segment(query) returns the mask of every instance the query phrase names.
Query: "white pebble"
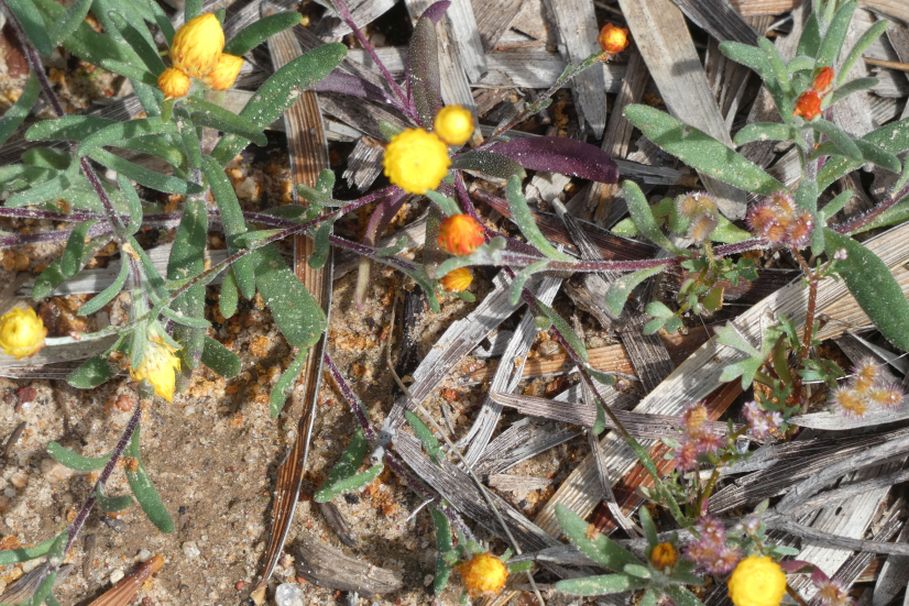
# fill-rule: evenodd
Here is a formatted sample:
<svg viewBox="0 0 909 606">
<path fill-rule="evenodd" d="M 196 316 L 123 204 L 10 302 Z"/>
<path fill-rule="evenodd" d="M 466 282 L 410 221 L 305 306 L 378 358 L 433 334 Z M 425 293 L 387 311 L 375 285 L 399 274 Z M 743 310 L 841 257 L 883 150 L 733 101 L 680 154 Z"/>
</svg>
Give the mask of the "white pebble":
<svg viewBox="0 0 909 606">
<path fill-rule="evenodd" d="M 303 595 L 303 590 L 298 584 L 292 583 L 283 583 L 277 587 L 275 595 L 276 606 L 304 606 Z"/>
<path fill-rule="evenodd" d="M 125 577 L 125 572 L 121 569 L 115 569 L 110 576 L 110 583 L 115 584 Z"/>
<path fill-rule="evenodd" d="M 187 541 L 182 546 L 182 550 L 185 556 L 190 559 L 198 557 L 201 553 L 199 549 L 194 541 Z"/>
</svg>

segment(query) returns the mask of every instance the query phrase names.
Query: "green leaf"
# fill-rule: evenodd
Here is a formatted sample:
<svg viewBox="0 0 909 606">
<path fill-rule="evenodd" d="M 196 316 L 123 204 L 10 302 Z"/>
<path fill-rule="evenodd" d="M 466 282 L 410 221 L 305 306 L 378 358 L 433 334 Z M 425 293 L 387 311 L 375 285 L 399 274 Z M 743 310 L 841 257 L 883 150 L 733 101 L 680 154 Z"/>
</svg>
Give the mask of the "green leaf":
<svg viewBox="0 0 909 606">
<path fill-rule="evenodd" d="M 649 278 L 664 271 L 665 266 L 657 266 L 657 267 L 642 269 L 625 275 L 618 279 L 610 285 L 606 295 L 606 301 L 605 305 L 606 309 L 614 318 L 619 318 L 626 303 L 633 290 L 640 284 Z"/>
<path fill-rule="evenodd" d="M 142 63 L 151 75 L 156 77 L 165 70 L 165 65 L 143 18 L 138 17 L 136 9 L 138 3 L 132 2 L 129 7 L 121 5 L 119 10 L 106 10 L 107 18 L 103 18 L 104 10 L 101 11 L 101 20 L 113 39 L 120 37 L 121 51 L 134 55 L 133 64 Z M 152 86 L 157 86 L 156 81 Z"/>
<path fill-rule="evenodd" d="M 909 150 L 909 118 L 888 124 L 873 131 L 862 137 L 863 141 L 873 144 L 890 154 L 899 154 Z M 865 161 L 856 161 L 841 157 L 832 157 L 825 164 L 818 174 L 819 190 L 823 191 L 835 181 L 853 170 L 861 167 Z"/>
<path fill-rule="evenodd" d="M 819 194 L 816 181 L 807 177 L 802 178 L 794 194 L 794 200 L 797 207 L 809 213 L 815 226 L 818 224 L 819 218 L 817 207 L 818 196 Z M 814 229 L 812 233 L 811 245 L 813 254 L 818 255 L 823 253 L 824 247 L 823 231 L 820 229 Z"/>
<path fill-rule="evenodd" d="M 101 510 L 105 512 L 114 512 L 121 511 L 130 507 L 133 503 L 133 499 L 128 495 L 111 496 L 105 495 L 100 484 L 95 491 L 95 498 Z"/>
<path fill-rule="evenodd" d="M 301 14 L 295 11 L 278 13 L 260 18 L 241 30 L 225 45 L 224 52 L 230 54 L 242 56 L 261 44 L 273 35 L 301 23 Z"/>
<path fill-rule="evenodd" d="M 226 319 L 233 317 L 237 310 L 239 296 L 234 275 L 232 271 L 226 271 L 219 292 L 219 310 L 222 316 Z"/>
<path fill-rule="evenodd" d="M 202 13 L 202 8 L 204 3 L 203 0 L 186 0 L 184 4 L 184 23 L 189 21 Z"/>
<path fill-rule="evenodd" d="M 506 180 L 514 176 L 522 178 L 526 176 L 526 172 L 522 166 L 513 160 L 501 154 L 493 152 L 478 150 L 472 150 L 457 154 L 452 160 L 452 169 L 476 171 L 486 175 Z"/>
<path fill-rule="evenodd" d="M 626 564 L 623 568 L 623 572 L 627 575 L 646 580 L 651 578 L 652 574 L 649 568 L 640 564 Z"/>
<path fill-rule="evenodd" d="M 4 114 L 0 121 L 0 145 L 8 140 L 24 121 L 31 111 L 32 108 L 36 102 L 40 91 L 37 78 L 32 74 L 27 81 L 21 93 L 19 98 Z"/>
<path fill-rule="evenodd" d="M 782 123 L 755 122 L 745 126 L 737 132 L 734 138 L 734 143 L 738 146 L 757 141 L 789 141 L 794 140 L 797 134 L 791 125 Z"/>
<path fill-rule="evenodd" d="M 813 130 L 826 136 L 839 152 L 854 161 L 862 161 L 863 157 L 861 152 L 850 136 L 833 123 L 822 118 L 819 118 L 807 123 Z"/>
<path fill-rule="evenodd" d="M 775 83 L 783 93 L 789 93 L 791 90 L 790 78 L 784 61 L 779 51 L 773 43 L 764 36 L 758 37 L 758 46 L 765 54 L 775 80 Z"/>
<path fill-rule="evenodd" d="M 874 77 L 863 77 L 854 79 L 838 87 L 830 96 L 829 106 L 833 106 L 852 94 L 874 88 L 879 82 L 878 78 Z"/>
<path fill-rule="evenodd" d="M 50 296 L 58 286 L 68 279 L 74 277 L 88 260 L 86 237 L 89 230 L 96 221 L 85 221 L 75 226 L 68 239 L 66 247 L 60 259 L 53 262 L 36 278 L 32 292 L 32 297 L 37 301 Z"/>
<path fill-rule="evenodd" d="M 862 308 L 885 338 L 903 351 L 909 351 L 909 303 L 899 284 L 895 280 L 889 268 L 877 256 L 855 240 L 825 227 L 827 254 L 832 258 L 838 250 L 845 249 L 848 258 L 837 262 L 837 270 L 844 279 L 849 290 Z"/>
<path fill-rule="evenodd" d="M 7 550 L 0 551 L 0 566 L 7 566 L 38 558 L 47 555 L 58 540 L 60 535 L 44 541 L 36 545 L 29 547 L 23 547 Z"/>
<path fill-rule="evenodd" d="M 425 194 L 426 197 L 438 207 L 446 217 L 456 215 L 462 212 L 455 200 L 434 190 L 428 190 Z"/>
<path fill-rule="evenodd" d="M 844 45 L 845 39 L 852 16 L 857 6 L 855 0 L 850 0 L 842 5 L 837 11 L 826 30 L 820 45 L 816 58 L 816 67 L 834 66 L 837 58 Z"/>
<path fill-rule="evenodd" d="M 699 172 L 745 191 L 769 195 L 784 188 L 783 184 L 746 158 L 700 130 L 685 124 L 666 113 L 644 105 L 635 104 L 627 106 L 624 113 L 628 120 L 656 145 L 668 153 L 678 158 Z"/>
<path fill-rule="evenodd" d="M 666 587 L 666 592 L 670 597 L 676 606 L 704 606 L 700 599 L 687 589 L 685 587 L 677 585 L 670 585 Z"/>
<path fill-rule="evenodd" d="M 318 503 L 324 503 L 343 493 L 355 491 L 373 481 L 383 470 L 385 466 L 381 463 L 377 463 L 364 471 L 341 479 L 334 483 L 330 486 L 317 492 L 314 496 L 314 500 Z"/>
<path fill-rule="evenodd" d="M 326 263 L 331 252 L 330 242 L 330 238 L 333 228 L 333 222 L 327 220 L 317 228 L 313 237 L 313 250 L 308 260 L 310 267 L 317 269 L 321 269 Z"/>
<path fill-rule="evenodd" d="M 309 349 L 298 351 L 294 358 L 276 382 L 269 395 L 269 410 L 271 418 L 277 418 L 280 414 L 285 404 L 288 395 L 292 387 L 305 367 L 309 353 Z"/>
<path fill-rule="evenodd" d="M 93 0 L 75 0 L 66 11 L 65 15 L 62 20 L 55 23 L 50 29 L 48 33 L 51 43 L 55 46 L 60 44 L 77 31 L 79 27 L 85 19 L 91 7 Z"/>
<path fill-rule="evenodd" d="M 406 410 L 404 413 L 406 421 L 420 441 L 431 460 L 438 465 L 440 464 L 442 453 L 440 444 L 433 434 L 430 428 L 412 411 Z"/>
<path fill-rule="evenodd" d="M 241 367 L 240 360 L 238 356 L 216 340 L 206 336 L 204 342 L 204 346 L 202 352 L 201 360 L 203 364 L 221 376 L 227 378 L 233 378 L 239 374 Z"/>
<path fill-rule="evenodd" d="M 176 231 L 167 266 L 167 279 L 174 280 L 190 278 L 199 274 L 205 269 L 205 254 L 208 232 L 208 221 L 207 206 L 204 200 L 198 197 L 190 197 L 184 202 L 183 215 Z M 200 359 L 208 322 L 202 327 L 176 326 L 173 337 L 182 347 L 180 354 L 187 367 L 193 369 L 197 367 Z M 172 304 L 172 309 L 184 319 L 204 319 L 205 311 L 205 285 L 199 284 L 191 288 L 176 298 Z"/>
<path fill-rule="evenodd" d="M 48 33 L 48 28 L 42 15 L 33 0 L 6 0 L 6 4 L 25 32 L 29 41 L 41 55 L 49 56 L 53 51 L 54 45 Z"/>
<path fill-rule="evenodd" d="M 99 355 L 90 358 L 84 362 L 67 376 L 66 380 L 68 384 L 77 389 L 92 389 L 99 386 L 107 381 L 115 375 L 115 371 L 107 361 L 106 356 Z"/>
<path fill-rule="evenodd" d="M 902 170 L 902 165 L 899 159 L 896 155 L 886 151 L 877 145 L 866 141 L 862 139 L 857 139 L 854 142 L 859 149 L 864 160 L 872 163 L 894 173 L 900 173 Z"/>
<path fill-rule="evenodd" d="M 89 152 L 89 157 L 104 166 L 146 187 L 166 193 L 179 194 L 198 193 L 200 188 L 194 184 L 190 184 L 180 178 L 164 175 L 128 160 L 103 149 L 94 149 Z"/>
<path fill-rule="evenodd" d="M 768 56 L 759 48 L 755 46 L 733 41 L 722 41 L 719 46 L 720 51 L 731 60 L 747 67 L 756 72 L 762 79 L 766 79 L 773 74 L 773 69 L 769 62 Z"/>
<path fill-rule="evenodd" d="M 512 219 L 529 243 L 543 254 L 551 259 L 559 261 L 572 261 L 573 258 L 555 248 L 541 232 L 535 221 L 526 199 L 522 192 L 521 181 L 519 177 L 513 175 L 508 181 L 506 195 L 512 215 Z"/>
<path fill-rule="evenodd" d="M 130 265 L 124 254 L 120 257 L 120 268 L 113 282 L 80 307 L 77 313 L 78 316 L 85 316 L 90 315 L 98 311 L 113 300 L 121 291 L 130 272 Z"/>
<path fill-rule="evenodd" d="M 801 56 L 816 57 L 820 45 L 821 37 L 820 30 L 820 26 L 816 12 L 811 12 L 806 20 L 804 28 L 801 34 L 797 48 L 796 55 Z"/>
<path fill-rule="evenodd" d="M 430 17 L 424 14 L 417 19 L 408 45 L 407 56 L 407 72 L 409 88 L 421 125 L 428 129 L 432 127 L 435 114 L 443 105 L 440 82 L 439 49 L 435 23 Z"/>
<path fill-rule="evenodd" d="M 117 124 L 117 121 L 92 115 L 68 115 L 58 118 L 41 121 L 31 126 L 25 133 L 25 140 L 30 141 L 47 141 L 62 140 L 79 141 L 83 140 L 92 134 L 106 127 Z"/>
<path fill-rule="evenodd" d="M 109 71 L 129 79 L 135 84 L 140 83 L 152 87 L 157 86 L 157 78 L 153 73 L 147 70 L 144 66 L 140 67 L 134 63 L 130 63 L 113 59 L 101 59 L 100 66 Z"/>
<path fill-rule="evenodd" d="M 512 305 L 517 305 L 521 298 L 522 292 L 526 283 L 534 274 L 545 270 L 548 266 L 550 262 L 545 259 L 529 264 L 517 273 L 509 286 L 509 303 Z"/>
<path fill-rule="evenodd" d="M 762 353 L 740 334 L 730 322 L 725 325 L 715 328 L 716 341 L 721 344 L 730 347 L 753 357 L 762 358 Z"/>
<path fill-rule="evenodd" d="M 648 543 L 651 548 L 659 542 L 658 537 L 657 530 L 652 518 L 649 510 L 646 506 L 642 506 L 639 510 L 639 515 L 640 523 Z"/>
<path fill-rule="evenodd" d="M 348 491 L 355 490 L 371 481 L 381 472 L 383 466 L 380 462 L 364 472 L 357 474 L 356 470 L 368 452 L 369 446 L 361 429 L 356 427 L 350 443 L 343 453 L 338 461 L 329 472 L 328 477 L 323 485 L 314 495 L 314 500 L 319 503 L 326 502 L 338 495 Z"/>
<path fill-rule="evenodd" d="M 242 117 L 259 127 L 263 128 L 278 119 L 303 91 L 335 69 L 347 53 L 346 47 L 339 43 L 330 43 L 318 47 L 308 52 L 284 65 L 262 84 L 240 113 Z M 223 166 L 246 146 L 248 140 L 237 135 L 229 134 L 222 138 L 212 152 L 212 157 Z"/>
<path fill-rule="evenodd" d="M 89 153 L 94 149 L 112 145 L 121 147 L 124 140 L 150 135 L 173 131 L 173 123 L 163 121 L 160 117 L 148 117 L 113 123 L 98 130 L 83 139 L 77 150 L 77 155 L 81 156 Z"/>
<path fill-rule="evenodd" d="M 75 471 L 86 473 L 102 469 L 108 462 L 111 456 L 110 454 L 98 457 L 86 457 L 77 453 L 74 451 L 61 445 L 55 441 L 51 441 L 47 447 L 47 452 L 53 459 L 66 467 Z"/>
<path fill-rule="evenodd" d="M 598 564 L 610 570 L 621 570 L 626 564 L 641 564 L 628 550 L 599 532 L 590 537 L 589 533 L 590 527 L 582 518 L 563 505 L 559 504 L 556 507 L 556 515 L 562 531 L 575 546 L 586 556 Z"/>
<path fill-rule="evenodd" d="M 654 216 L 651 208 L 645 196 L 636 183 L 626 179 L 622 184 L 622 189 L 632 221 L 637 229 L 638 233 L 665 250 L 672 252 L 680 251 L 661 230 Z"/>
<path fill-rule="evenodd" d="M 645 581 L 633 578 L 623 574 L 607 574 L 561 580 L 556 583 L 555 587 L 557 591 L 571 595 L 584 596 L 594 596 L 628 592 L 645 586 Z"/>
<path fill-rule="evenodd" d="M 889 20 L 883 19 L 870 26 L 862 35 L 849 52 L 846 58 L 839 67 L 836 81 L 838 85 L 843 83 L 854 65 L 871 45 L 875 43 L 880 36 L 886 31 L 889 25 Z"/>
<path fill-rule="evenodd" d="M 163 533 L 171 533 L 174 529 L 173 521 L 166 509 L 158 493 L 144 469 L 139 456 L 139 428 L 137 427 L 129 447 L 129 455 L 135 459 L 136 465 L 133 471 L 129 465 L 125 469 L 129 485 L 136 499 L 150 521 Z"/>
<path fill-rule="evenodd" d="M 845 207 L 846 203 L 854 197 L 854 192 L 848 189 L 841 192 L 826 204 L 821 211 L 824 223 L 831 218 Z"/>
<path fill-rule="evenodd" d="M 556 330 L 584 363 L 588 363 L 588 354 L 585 346 L 583 342 L 577 334 L 565 320 L 552 308 L 545 304 L 541 301 L 537 300 L 536 305 Z"/>
<path fill-rule="evenodd" d="M 261 260 L 256 268 L 256 284 L 279 329 L 290 345 L 302 349 L 307 349 L 318 341 L 326 327 L 326 317 L 321 307 L 289 268 L 274 246 L 267 246 L 259 250 Z"/>
<path fill-rule="evenodd" d="M 452 568 L 445 559 L 445 555 L 453 550 L 451 528 L 447 517 L 435 507 L 430 507 L 430 512 L 435 529 L 437 552 L 435 573 L 433 583 L 433 591 L 434 595 L 439 595 L 447 586 Z"/>
<path fill-rule="evenodd" d="M 197 126 L 204 126 L 240 136 L 251 141 L 256 145 L 262 147 L 267 144 L 267 138 L 261 127 L 245 118 L 219 106 L 196 97 L 188 97 L 185 105 L 189 108 L 193 123 Z"/>
</svg>

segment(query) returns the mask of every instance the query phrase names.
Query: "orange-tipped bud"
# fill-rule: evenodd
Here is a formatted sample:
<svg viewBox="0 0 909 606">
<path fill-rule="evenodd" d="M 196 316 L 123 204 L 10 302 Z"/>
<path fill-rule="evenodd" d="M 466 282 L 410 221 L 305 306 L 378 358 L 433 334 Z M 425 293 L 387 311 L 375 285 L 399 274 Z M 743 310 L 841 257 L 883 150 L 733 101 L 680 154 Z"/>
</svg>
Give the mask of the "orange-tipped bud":
<svg viewBox="0 0 909 606">
<path fill-rule="evenodd" d="M 483 226 L 469 214 L 458 214 L 446 218 L 440 225 L 437 242 L 440 247 L 450 254 L 459 256 L 471 254 L 485 241 Z"/>
<path fill-rule="evenodd" d="M 827 66 L 818 70 L 814 78 L 813 87 L 819 94 L 823 95 L 828 91 L 832 84 L 835 73 L 832 67 Z"/>
<path fill-rule="evenodd" d="M 170 54 L 173 65 L 189 76 L 199 78 L 203 77 L 215 68 L 222 52 L 225 42 L 222 26 L 216 16 L 212 13 L 204 13 L 187 22 L 179 28 L 174 36 L 170 50 Z"/>
<path fill-rule="evenodd" d="M 164 70 L 157 79 L 157 84 L 159 88 L 164 94 L 167 99 L 179 98 L 188 94 L 191 85 L 191 81 L 189 77 L 181 71 L 172 67 Z"/>
<path fill-rule="evenodd" d="M 649 557 L 650 561 L 654 568 L 661 570 L 674 567 L 678 560 L 678 552 L 674 545 L 670 542 L 663 542 L 657 544 L 651 549 Z"/>
<path fill-rule="evenodd" d="M 460 105 L 449 105 L 441 109 L 435 116 L 433 131 L 447 144 L 453 146 L 461 146 L 469 140 L 474 131 L 474 119 L 470 110 Z"/>
<path fill-rule="evenodd" d="M 213 70 L 206 75 L 203 80 L 207 86 L 214 90 L 224 91 L 230 89 L 236 81 L 244 62 L 242 57 L 226 53 L 222 53 L 218 61 Z"/>
<path fill-rule="evenodd" d="M 625 50 L 629 44 L 629 30 L 625 28 L 617 26 L 611 23 L 607 23 L 601 29 L 598 36 L 598 41 L 603 51 L 612 54 L 618 54 Z"/>
<path fill-rule="evenodd" d="M 817 91 L 813 89 L 809 89 L 803 93 L 798 97 L 793 115 L 802 117 L 805 121 L 811 121 L 818 117 L 821 113 L 821 98 Z"/>
<path fill-rule="evenodd" d="M 485 594 L 497 594 L 503 589 L 508 577 L 508 569 L 501 559 L 490 553 L 482 553 L 474 556 L 469 560 L 457 566 L 469 595 L 476 597 Z"/>
<path fill-rule="evenodd" d="M 441 278 L 441 283 L 445 290 L 456 293 L 464 291 L 469 288 L 473 280 L 473 274 L 471 270 L 465 267 L 463 267 L 451 271 Z"/>
</svg>

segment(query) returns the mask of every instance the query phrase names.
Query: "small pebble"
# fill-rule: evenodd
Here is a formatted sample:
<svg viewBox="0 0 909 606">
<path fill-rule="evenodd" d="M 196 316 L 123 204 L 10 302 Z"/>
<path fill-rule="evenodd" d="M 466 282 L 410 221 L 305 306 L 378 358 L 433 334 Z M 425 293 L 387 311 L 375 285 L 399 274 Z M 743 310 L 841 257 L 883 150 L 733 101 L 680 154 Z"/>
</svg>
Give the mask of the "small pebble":
<svg viewBox="0 0 909 606">
<path fill-rule="evenodd" d="M 303 595 L 303 590 L 299 585 L 292 583 L 283 583 L 277 587 L 275 595 L 276 606 L 304 606 Z"/>
<path fill-rule="evenodd" d="M 115 569 L 110 576 L 110 583 L 115 584 L 125 577 L 125 572 L 121 569 Z"/>
<path fill-rule="evenodd" d="M 137 556 L 138 560 L 142 562 L 148 561 L 152 556 L 151 552 L 148 550 L 143 548 L 139 552 Z"/>
<path fill-rule="evenodd" d="M 183 543 L 182 548 L 184 555 L 188 558 L 194 558 L 198 557 L 201 553 L 199 549 L 194 541 L 190 541 Z"/>
</svg>

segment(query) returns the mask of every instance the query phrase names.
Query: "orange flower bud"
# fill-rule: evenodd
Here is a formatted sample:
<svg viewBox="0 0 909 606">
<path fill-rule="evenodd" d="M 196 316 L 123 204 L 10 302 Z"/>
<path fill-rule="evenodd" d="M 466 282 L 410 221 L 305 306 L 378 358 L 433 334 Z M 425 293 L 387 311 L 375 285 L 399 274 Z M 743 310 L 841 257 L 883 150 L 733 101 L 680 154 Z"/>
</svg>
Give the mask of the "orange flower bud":
<svg viewBox="0 0 909 606">
<path fill-rule="evenodd" d="M 172 99 L 185 96 L 190 90 L 191 81 L 188 76 L 178 69 L 172 67 L 164 70 L 157 79 L 158 88 L 162 91 L 167 99 Z"/>
<path fill-rule="evenodd" d="M 655 545 L 651 550 L 649 558 L 651 563 L 656 569 L 661 570 L 674 567 L 678 559 L 678 553 L 674 545 L 670 542 L 663 542 Z"/>
<path fill-rule="evenodd" d="M 629 37 L 628 39 L 629 30 L 625 28 L 617 26 L 611 23 L 606 23 L 601 29 L 598 37 L 598 41 L 601 47 L 606 53 L 615 54 L 622 52 L 628 47 L 629 43 Z"/>
<path fill-rule="evenodd" d="M 464 214 L 458 214 L 446 218 L 440 225 L 437 242 L 442 249 L 453 255 L 469 255 L 485 241 L 484 233 L 482 225 L 470 215 Z"/>
<path fill-rule="evenodd" d="M 821 112 L 821 98 L 817 91 L 813 89 L 809 89 L 803 93 L 798 97 L 793 115 L 802 117 L 804 120 L 809 121 L 813 120 L 819 116 Z"/>
<path fill-rule="evenodd" d="M 449 105 L 441 109 L 436 115 L 434 121 L 434 131 L 446 144 L 454 146 L 461 146 L 469 140 L 474 131 L 474 123 L 473 116 L 469 109 L 459 105 Z"/>
<path fill-rule="evenodd" d="M 508 569 L 501 559 L 490 553 L 483 553 L 474 556 L 469 560 L 459 565 L 458 568 L 468 594 L 475 597 L 485 594 L 497 594 L 503 589 L 508 577 Z"/>
<path fill-rule="evenodd" d="M 214 69 L 206 75 L 203 79 L 206 85 L 212 89 L 221 91 L 230 89 L 236 80 L 244 63 L 244 58 L 226 53 L 222 53 Z"/>
<path fill-rule="evenodd" d="M 441 283 L 444 289 L 451 292 L 461 292 L 469 288 L 473 280 L 473 275 L 470 269 L 463 267 L 451 271 L 441 278 Z"/>
<path fill-rule="evenodd" d="M 170 53 L 173 65 L 189 76 L 199 78 L 203 77 L 216 67 L 225 43 L 223 28 L 214 13 L 204 13 L 187 22 L 177 30 L 172 42 Z"/>
<path fill-rule="evenodd" d="M 813 87 L 819 94 L 823 94 L 828 91 L 832 84 L 835 73 L 832 67 L 827 66 L 818 70 L 814 78 Z"/>
</svg>

